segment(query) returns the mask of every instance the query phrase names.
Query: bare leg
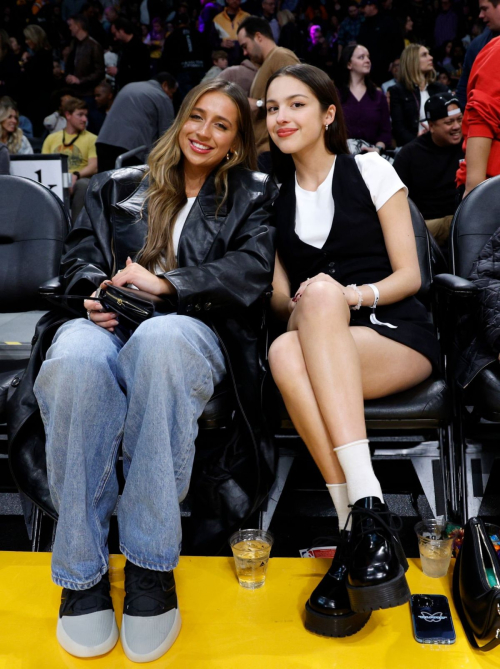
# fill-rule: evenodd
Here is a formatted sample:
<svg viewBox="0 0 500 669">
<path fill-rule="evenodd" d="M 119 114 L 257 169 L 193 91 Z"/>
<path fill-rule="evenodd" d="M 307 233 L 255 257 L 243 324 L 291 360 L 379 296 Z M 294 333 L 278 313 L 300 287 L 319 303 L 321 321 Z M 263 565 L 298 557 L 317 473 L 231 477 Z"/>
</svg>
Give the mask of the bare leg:
<svg viewBox="0 0 500 669">
<path fill-rule="evenodd" d="M 318 282 L 308 287 L 290 319 L 289 332 L 278 338 L 272 345 L 269 356 L 273 376 L 281 392 L 294 425 L 306 444 L 327 483 L 342 483 L 345 479 L 333 448 L 366 437 L 363 400 L 381 397 L 412 387 L 427 378 L 431 371 L 431 364 L 424 356 L 410 348 L 381 336 L 369 328 L 348 326 L 349 315 L 343 294 L 333 285 Z M 315 286 L 328 287 L 318 291 Z"/>
</svg>

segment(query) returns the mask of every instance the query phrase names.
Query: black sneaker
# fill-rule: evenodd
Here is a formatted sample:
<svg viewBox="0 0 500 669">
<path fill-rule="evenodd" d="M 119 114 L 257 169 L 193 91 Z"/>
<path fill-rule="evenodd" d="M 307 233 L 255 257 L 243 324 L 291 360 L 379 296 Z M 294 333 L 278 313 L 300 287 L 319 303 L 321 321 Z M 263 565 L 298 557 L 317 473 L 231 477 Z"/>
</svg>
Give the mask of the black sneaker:
<svg viewBox="0 0 500 669">
<path fill-rule="evenodd" d="M 115 646 L 119 635 L 110 594 L 110 585 L 108 572 L 106 573 L 99 583 L 85 590 L 77 590 L 63 589 L 56 634 L 60 645 L 69 653 L 78 657 L 93 657 L 107 653 Z"/>
<path fill-rule="evenodd" d="M 123 650 L 129 659 L 136 662 L 150 662 L 164 655 L 174 643 L 180 631 L 181 625 L 181 618 L 178 606 L 173 572 L 160 572 L 139 567 L 127 560 L 125 568 L 125 594 L 123 617 L 121 629 L 121 638 Z"/>
</svg>

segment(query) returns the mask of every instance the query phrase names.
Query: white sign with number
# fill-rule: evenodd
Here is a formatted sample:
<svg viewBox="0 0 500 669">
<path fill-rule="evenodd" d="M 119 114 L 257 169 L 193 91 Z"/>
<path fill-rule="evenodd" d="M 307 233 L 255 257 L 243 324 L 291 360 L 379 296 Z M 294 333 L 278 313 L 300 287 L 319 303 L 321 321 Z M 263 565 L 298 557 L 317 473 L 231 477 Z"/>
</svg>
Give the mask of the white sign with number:
<svg viewBox="0 0 500 669">
<path fill-rule="evenodd" d="M 11 175 L 25 177 L 31 179 L 40 183 L 53 191 L 60 199 L 64 201 L 64 189 L 69 187 L 68 179 L 70 175 L 63 172 L 63 158 L 58 155 L 52 155 L 42 159 L 35 154 L 34 155 L 16 156 L 14 161 L 11 156 L 10 171 Z"/>
</svg>

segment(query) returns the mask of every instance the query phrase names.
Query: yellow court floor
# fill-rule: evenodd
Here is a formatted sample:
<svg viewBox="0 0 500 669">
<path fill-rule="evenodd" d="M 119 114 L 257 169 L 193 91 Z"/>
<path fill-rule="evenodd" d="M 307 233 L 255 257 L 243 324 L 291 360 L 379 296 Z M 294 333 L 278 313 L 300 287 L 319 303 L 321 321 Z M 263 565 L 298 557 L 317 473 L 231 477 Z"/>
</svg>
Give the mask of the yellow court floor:
<svg viewBox="0 0 500 669">
<path fill-rule="evenodd" d="M 500 649 L 484 654 L 469 647 L 454 609 L 451 596 L 451 568 L 447 578 L 431 579 L 422 574 L 418 560 L 411 560 L 408 577 L 412 593 L 445 594 L 450 599 L 458 641 L 452 646 L 423 646 L 414 642 L 408 605 L 386 611 L 375 612 L 364 629 L 355 636 L 343 640 L 327 639 L 310 634 L 303 628 L 303 606 L 308 596 L 329 565 L 329 561 L 321 559 L 270 559 L 266 585 L 258 591 L 246 591 L 237 584 L 231 558 L 183 557 L 175 572 L 183 624 L 180 636 L 168 654 L 148 666 L 181 669 L 405 669 L 453 669 L 500 668 Z M 85 660 L 74 658 L 61 649 L 56 641 L 55 630 L 61 590 L 50 579 L 50 554 L 0 552 L 0 669 L 101 669 L 130 668 L 139 666 L 126 659 L 119 643 L 107 656 Z M 113 598 L 118 621 L 122 613 L 124 557 L 112 556 L 110 566 Z"/>
</svg>

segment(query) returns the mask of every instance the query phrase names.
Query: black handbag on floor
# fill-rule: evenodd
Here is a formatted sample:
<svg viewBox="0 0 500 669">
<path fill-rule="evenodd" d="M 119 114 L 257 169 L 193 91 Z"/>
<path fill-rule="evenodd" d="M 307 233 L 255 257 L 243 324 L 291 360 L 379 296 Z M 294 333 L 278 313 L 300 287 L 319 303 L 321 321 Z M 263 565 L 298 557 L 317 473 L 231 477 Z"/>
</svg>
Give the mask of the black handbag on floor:
<svg viewBox="0 0 500 669">
<path fill-rule="evenodd" d="M 456 561 L 453 577 L 453 599 L 467 638 L 472 646 L 483 651 L 489 651 L 500 644 L 500 561 L 492 541 L 492 536 L 500 540 L 500 527 L 486 523 L 478 517 L 469 519 L 465 528 L 462 546 Z M 487 642 L 481 647 L 477 640 Z"/>
</svg>

